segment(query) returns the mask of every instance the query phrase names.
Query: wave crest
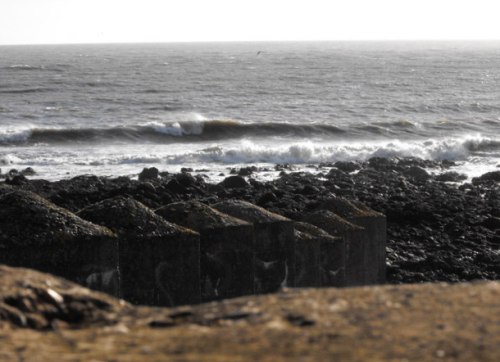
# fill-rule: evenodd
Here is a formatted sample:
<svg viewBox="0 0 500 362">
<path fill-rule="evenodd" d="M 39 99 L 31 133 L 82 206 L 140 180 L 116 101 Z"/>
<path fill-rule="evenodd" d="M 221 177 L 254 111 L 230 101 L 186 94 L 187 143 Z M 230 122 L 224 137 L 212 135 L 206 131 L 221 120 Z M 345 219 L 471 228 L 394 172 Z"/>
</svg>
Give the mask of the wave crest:
<svg viewBox="0 0 500 362">
<path fill-rule="evenodd" d="M 202 116 L 195 114 L 194 119 L 171 122 L 151 122 L 139 125 L 123 127 L 95 128 L 33 128 L 22 137 L 0 137 L 0 144 L 32 143 L 46 143 L 99 142 L 115 141 L 128 142 L 134 141 L 139 142 L 146 142 L 163 143 L 184 141 L 189 142 L 226 140 L 230 139 L 247 138 L 280 137 L 304 138 L 325 136 L 334 137 L 345 132 L 333 125 L 313 124 L 265 123 L 248 123 L 232 120 L 204 120 Z"/>
</svg>

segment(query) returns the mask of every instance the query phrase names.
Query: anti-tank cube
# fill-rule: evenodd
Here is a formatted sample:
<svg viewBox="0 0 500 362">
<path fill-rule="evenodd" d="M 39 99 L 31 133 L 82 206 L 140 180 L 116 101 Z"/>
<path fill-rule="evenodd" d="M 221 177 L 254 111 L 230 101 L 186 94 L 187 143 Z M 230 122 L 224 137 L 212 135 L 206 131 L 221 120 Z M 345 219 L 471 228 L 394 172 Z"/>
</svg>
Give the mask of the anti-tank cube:
<svg viewBox="0 0 500 362">
<path fill-rule="evenodd" d="M 135 304 L 165 306 L 199 303 L 201 299 L 200 290 L 200 269 L 199 234 L 193 231 L 166 221 L 141 203 L 130 198 L 116 197 L 90 206 L 79 212 L 81 216 L 98 224 L 105 225 L 115 231 L 119 236 L 119 255 L 122 298 Z"/>
<path fill-rule="evenodd" d="M 365 205 L 357 202 L 352 202 L 340 197 L 332 197 L 322 202 L 317 209 L 329 210 L 356 225 L 363 227 L 366 233 L 366 238 L 363 246 L 364 258 L 364 276 L 363 285 L 380 284 L 386 283 L 386 241 L 387 237 L 386 224 L 386 216 L 371 209 Z M 354 245 L 348 252 L 348 264 L 351 257 L 359 258 L 358 252 L 352 249 L 359 247 Z"/>
<path fill-rule="evenodd" d="M 264 293 L 275 292 L 281 287 L 285 286 L 292 287 L 296 286 L 295 275 L 295 239 L 293 221 L 245 201 L 237 200 L 228 200 L 213 205 L 213 207 L 220 211 L 246 221 L 253 224 L 255 233 L 255 264 L 256 268 L 255 273 L 256 278 L 255 289 L 257 294 Z"/>
<path fill-rule="evenodd" d="M 120 297 L 118 265 L 118 240 L 115 234 L 109 229 L 84 220 L 67 210 L 57 206 L 43 198 L 31 192 L 17 190 L 1 185 L 0 190 L 0 262 L 13 266 L 31 268 L 57 275 L 91 288 Z"/>
<path fill-rule="evenodd" d="M 194 230 L 200 233 L 202 301 L 206 301 L 254 294 L 254 235 L 252 225 L 244 221 L 218 211 L 202 203 L 195 201 L 173 203 L 157 209 L 156 213 L 167 220 Z"/>
</svg>

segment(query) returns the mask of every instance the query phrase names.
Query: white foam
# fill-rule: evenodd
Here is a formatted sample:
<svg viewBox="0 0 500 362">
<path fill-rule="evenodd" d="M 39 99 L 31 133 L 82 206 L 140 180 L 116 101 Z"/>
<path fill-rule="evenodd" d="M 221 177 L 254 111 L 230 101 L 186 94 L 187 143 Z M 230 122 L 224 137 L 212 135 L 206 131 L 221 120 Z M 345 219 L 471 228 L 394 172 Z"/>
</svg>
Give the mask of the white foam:
<svg viewBox="0 0 500 362">
<path fill-rule="evenodd" d="M 267 144 L 260 144 L 248 141 L 244 141 L 231 147 L 223 146 L 205 148 L 198 151 L 173 155 L 169 157 L 168 162 L 177 164 L 195 162 L 232 164 L 237 163 L 293 163 L 297 164 L 327 162 L 340 160 L 345 161 L 363 161 L 373 157 L 418 157 L 426 159 L 443 160 L 465 160 L 471 152 L 467 148 L 467 139 L 446 139 L 444 140 L 434 140 L 405 142 L 397 140 L 392 141 L 366 142 L 321 143 L 305 142 L 298 142 L 279 145 Z"/>
<path fill-rule="evenodd" d="M 0 129 L 0 143 L 18 143 L 25 142 L 28 140 L 32 133 L 32 129 L 29 127 L 22 127 L 24 128 L 10 129 Z"/>
<path fill-rule="evenodd" d="M 180 112 L 169 115 L 169 118 L 173 119 L 172 121 L 160 122 L 156 121 L 144 123 L 140 126 L 150 127 L 159 133 L 180 137 L 186 135 L 198 135 L 202 134 L 204 124 L 207 120 L 207 118 L 200 114 L 195 112 Z"/>
<path fill-rule="evenodd" d="M 12 154 L 8 154 L 4 155 L 0 155 L 0 165 L 2 165 L 4 166 L 17 164 L 22 162 L 22 160 L 18 157 Z"/>
<path fill-rule="evenodd" d="M 137 174 L 144 167 L 154 166 L 161 170 L 178 173 L 181 167 L 210 170 L 211 178 L 221 172 L 227 173 L 227 168 L 240 167 L 250 164 L 273 169 L 272 165 L 279 163 L 291 163 L 307 169 L 307 165 L 324 162 L 347 161 L 363 161 L 375 156 L 388 157 L 403 157 L 410 156 L 438 160 L 447 159 L 457 161 L 459 166 L 456 171 L 463 172 L 470 176 L 476 176 L 495 169 L 500 160 L 500 155 L 492 157 L 482 157 L 475 154 L 475 148 L 470 145 L 495 144 L 497 140 L 476 135 L 472 136 L 414 141 L 373 141 L 327 142 L 270 140 L 248 141 L 225 141 L 221 143 L 176 143 L 166 144 L 90 145 L 52 146 L 44 145 L 7 147 L 4 155 L 0 147 L 0 163 L 14 168 L 33 167 L 40 177 L 53 180 L 84 174 L 109 175 L 113 176 Z"/>
<path fill-rule="evenodd" d="M 156 132 L 164 134 L 166 134 L 179 137 L 184 135 L 183 130 L 180 124 L 177 122 L 170 124 L 166 124 L 158 122 L 150 122 L 145 124 L 145 126 L 153 128 Z"/>
</svg>

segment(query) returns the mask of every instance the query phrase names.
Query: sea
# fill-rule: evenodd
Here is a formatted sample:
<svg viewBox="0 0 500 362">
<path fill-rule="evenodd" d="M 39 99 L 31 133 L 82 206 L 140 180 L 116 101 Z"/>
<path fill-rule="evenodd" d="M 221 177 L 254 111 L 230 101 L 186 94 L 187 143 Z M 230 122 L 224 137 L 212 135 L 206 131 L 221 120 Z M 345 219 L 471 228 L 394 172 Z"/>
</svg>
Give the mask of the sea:
<svg viewBox="0 0 500 362">
<path fill-rule="evenodd" d="M 317 165 L 343 161 L 363 161 L 373 157 L 416 157 L 424 159 L 456 161 L 453 169 L 471 178 L 498 169 L 500 162 L 500 42 L 272 42 L 226 43 L 213 43 L 0 46 L 0 167 L 4 174 L 11 169 L 33 168 L 38 178 L 57 180 L 84 174 L 136 177 L 144 167 L 157 167 L 160 171 L 179 172 L 183 167 L 205 174 L 209 181 L 217 182 L 233 168 L 255 166 L 265 170 L 257 177 L 276 178 L 275 164 L 290 164 L 299 170 L 317 171 Z"/>
</svg>

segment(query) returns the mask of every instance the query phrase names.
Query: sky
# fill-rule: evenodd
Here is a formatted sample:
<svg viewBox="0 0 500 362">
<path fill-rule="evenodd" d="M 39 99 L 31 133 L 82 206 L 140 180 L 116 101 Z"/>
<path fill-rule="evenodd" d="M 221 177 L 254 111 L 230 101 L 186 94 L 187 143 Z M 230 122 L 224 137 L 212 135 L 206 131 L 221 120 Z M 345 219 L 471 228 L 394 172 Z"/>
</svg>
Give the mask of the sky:
<svg viewBox="0 0 500 362">
<path fill-rule="evenodd" d="M 500 1 L 496 0 L 176 0 L 0 0 L 0 44 L 100 43 L 133 42 L 246 41 L 317 40 L 500 40 Z"/>
</svg>

